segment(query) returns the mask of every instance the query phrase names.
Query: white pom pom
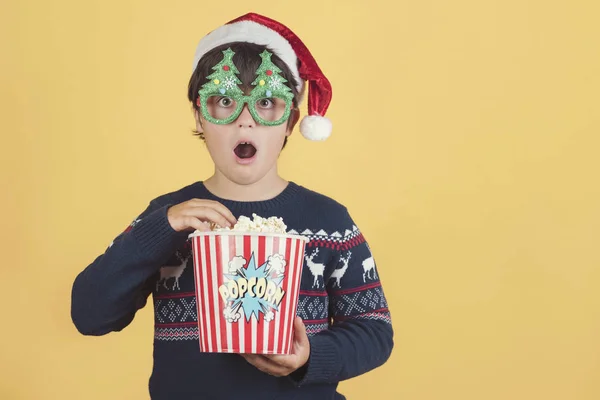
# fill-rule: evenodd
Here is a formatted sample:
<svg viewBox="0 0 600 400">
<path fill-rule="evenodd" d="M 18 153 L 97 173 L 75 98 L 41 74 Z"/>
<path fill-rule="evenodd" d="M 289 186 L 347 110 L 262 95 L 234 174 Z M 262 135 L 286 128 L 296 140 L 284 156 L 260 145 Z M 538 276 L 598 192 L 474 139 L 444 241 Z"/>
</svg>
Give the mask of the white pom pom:
<svg viewBox="0 0 600 400">
<path fill-rule="evenodd" d="M 306 139 L 314 141 L 322 141 L 328 138 L 332 131 L 332 122 L 328 118 L 319 116 L 305 116 L 302 120 L 300 124 L 300 132 Z"/>
</svg>

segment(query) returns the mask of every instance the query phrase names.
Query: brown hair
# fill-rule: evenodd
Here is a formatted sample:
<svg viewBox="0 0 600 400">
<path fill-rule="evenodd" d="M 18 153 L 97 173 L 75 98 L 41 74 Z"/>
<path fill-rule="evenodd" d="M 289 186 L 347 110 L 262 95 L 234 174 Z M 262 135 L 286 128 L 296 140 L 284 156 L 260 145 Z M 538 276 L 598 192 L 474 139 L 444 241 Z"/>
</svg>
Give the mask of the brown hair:
<svg viewBox="0 0 600 400">
<path fill-rule="evenodd" d="M 206 81 L 206 77 L 213 72 L 212 67 L 221 61 L 223 57 L 222 52 L 228 48 L 234 52 L 233 61 L 240 73 L 238 76 L 242 83 L 239 88 L 247 93 L 254 87 L 250 84 L 256 79 L 256 71 L 259 67 L 262 60 L 260 55 L 265 49 L 272 53 L 271 61 L 282 71 L 280 75 L 287 80 L 286 84 L 290 87 L 294 96 L 293 99 L 292 108 L 298 108 L 298 99 L 297 82 L 286 64 L 270 49 L 266 46 L 243 42 L 233 42 L 216 47 L 209 51 L 200 59 L 196 68 L 189 81 L 188 88 L 188 99 L 196 111 L 200 112 L 200 108 L 197 106 L 196 101 L 199 96 L 198 92 Z M 194 130 L 194 134 L 204 139 L 203 133 Z M 288 121 L 288 129 L 293 121 L 292 120 L 291 117 Z M 287 140 L 286 136 L 283 147 L 285 147 Z"/>
</svg>

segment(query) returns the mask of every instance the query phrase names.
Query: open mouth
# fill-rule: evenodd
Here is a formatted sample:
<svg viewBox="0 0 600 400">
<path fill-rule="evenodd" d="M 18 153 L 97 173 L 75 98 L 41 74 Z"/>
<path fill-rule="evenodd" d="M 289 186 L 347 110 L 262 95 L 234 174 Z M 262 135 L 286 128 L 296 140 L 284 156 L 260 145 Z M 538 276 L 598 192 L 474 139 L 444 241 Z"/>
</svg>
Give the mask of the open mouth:
<svg viewBox="0 0 600 400">
<path fill-rule="evenodd" d="M 243 159 L 247 159 L 251 158 L 256 154 L 257 150 L 255 146 L 249 142 L 241 142 L 235 147 L 234 152 L 238 158 Z"/>
</svg>

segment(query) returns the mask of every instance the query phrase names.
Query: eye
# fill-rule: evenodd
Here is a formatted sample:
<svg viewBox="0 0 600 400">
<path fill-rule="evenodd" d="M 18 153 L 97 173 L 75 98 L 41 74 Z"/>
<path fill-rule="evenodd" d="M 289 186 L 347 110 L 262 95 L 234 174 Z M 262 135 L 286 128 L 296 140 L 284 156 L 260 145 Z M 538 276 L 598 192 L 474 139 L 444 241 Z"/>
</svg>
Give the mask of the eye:
<svg viewBox="0 0 600 400">
<path fill-rule="evenodd" d="M 257 105 L 261 108 L 272 108 L 274 104 L 273 100 L 272 100 L 268 98 L 264 98 L 257 101 Z"/>
<path fill-rule="evenodd" d="M 217 104 L 223 107 L 229 107 L 233 104 L 233 100 L 231 98 L 227 97 L 222 97 L 218 100 Z"/>
</svg>

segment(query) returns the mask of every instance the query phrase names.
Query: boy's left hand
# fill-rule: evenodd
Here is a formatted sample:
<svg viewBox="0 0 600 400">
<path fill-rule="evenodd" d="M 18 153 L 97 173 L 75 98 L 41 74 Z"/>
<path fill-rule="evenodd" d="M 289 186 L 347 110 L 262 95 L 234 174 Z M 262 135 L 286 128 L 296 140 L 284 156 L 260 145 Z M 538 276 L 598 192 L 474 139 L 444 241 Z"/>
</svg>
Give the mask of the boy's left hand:
<svg viewBox="0 0 600 400">
<path fill-rule="evenodd" d="M 309 358 L 310 352 L 310 343 L 307 335 L 305 326 L 301 318 L 296 316 L 294 323 L 294 335 L 292 353 L 289 355 L 272 355 L 250 354 L 241 354 L 246 360 L 260 370 L 268 374 L 279 377 L 286 376 L 297 370 L 305 365 Z"/>
</svg>

